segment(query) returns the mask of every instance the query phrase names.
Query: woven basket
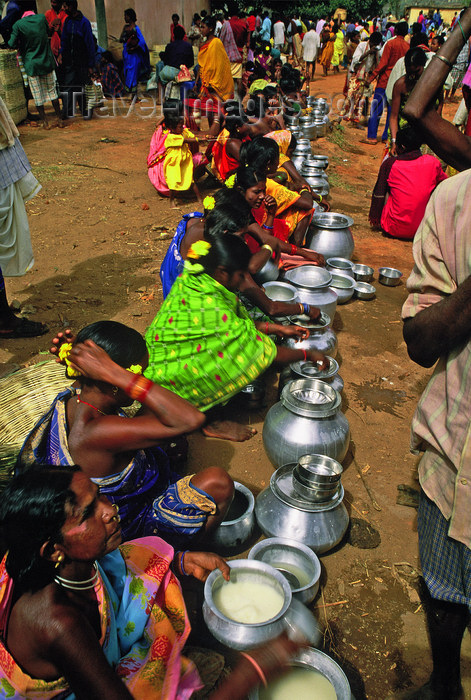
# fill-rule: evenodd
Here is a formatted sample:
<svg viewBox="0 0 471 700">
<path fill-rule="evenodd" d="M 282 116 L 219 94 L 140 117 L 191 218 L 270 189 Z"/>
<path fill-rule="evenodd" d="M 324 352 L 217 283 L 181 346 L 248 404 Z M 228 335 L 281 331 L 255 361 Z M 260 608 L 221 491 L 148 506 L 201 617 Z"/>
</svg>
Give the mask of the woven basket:
<svg viewBox="0 0 471 700">
<path fill-rule="evenodd" d="M 24 92 L 22 75 L 18 65 L 16 51 L 12 50 L 0 49 L 0 95 L 5 103 L 15 124 L 21 123 L 27 116 L 27 106 Z"/>
<path fill-rule="evenodd" d="M 0 490 L 4 487 L 9 478 L 18 453 L 26 437 L 40 417 L 46 412 L 56 395 L 70 385 L 72 381 L 65 376 L 64 367 L 54 361 L 47 361 L 33 366 L 22 369 L 0 380 Z"/>
</svg>

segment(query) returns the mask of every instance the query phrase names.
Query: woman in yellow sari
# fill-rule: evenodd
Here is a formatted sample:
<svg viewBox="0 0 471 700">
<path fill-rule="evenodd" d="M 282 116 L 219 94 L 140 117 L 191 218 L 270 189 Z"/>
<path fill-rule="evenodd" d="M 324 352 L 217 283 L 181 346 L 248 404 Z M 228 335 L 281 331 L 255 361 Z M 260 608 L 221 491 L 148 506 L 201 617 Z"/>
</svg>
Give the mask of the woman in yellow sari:
<svg viewBox="0 0 471 700">
<path fill-rule="evenodd" d="M 324 76 L 327 76 L 328 71 L 331 64 L 332 57 L 334 52 L 334 43 L 336 36 L 337 29 L 331 31 L 326 24 L 321 34 L 321 39 L 323 47 L 319 60 L 319 64 L 322 65 L 323 69 Z"/>
<path fill-rule="evenodd" d="M 207 15 L 202 21 L 200 32 L 206 40 L 200 48 L 198 55 L 198 62 L 200 71 L 201 87 L 200 99 L 206 99 L 213 97 L 221 101 L 225 101 L 233 97 L 234 93 L 234 82 L 231 73 L 229 58 L 222 43 L 214 34 L 216 23 L 213 17 Z"/>
<path fill-rule="evenodd" d="M 332 31 L 335 35 L 335 39 L 333 45 L 333 54 L 331 63 L 333 67 L 334 72 L 339 72 L 339 67 L 342 62 L 345 51 L 345 42 L 344 33 L 335 22 Z"/>
</svg>

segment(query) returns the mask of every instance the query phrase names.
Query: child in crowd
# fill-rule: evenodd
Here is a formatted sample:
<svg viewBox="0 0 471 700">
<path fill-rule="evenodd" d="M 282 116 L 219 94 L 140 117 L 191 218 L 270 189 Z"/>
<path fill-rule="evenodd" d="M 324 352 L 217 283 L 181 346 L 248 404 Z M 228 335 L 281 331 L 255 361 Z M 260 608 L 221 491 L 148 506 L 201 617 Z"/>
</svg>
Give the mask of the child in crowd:
<svg viewBox="0 0 471 700">
<path fill-rule="evenodd" d="M 192 188 L 198 200 L 202 201 L 200 193 L 195 180 L 203 174 L 207 159 L 198 149 L 198 139 L 185 127 L 179 104 L 166 103 L 163 108 L 164 116 L 163 123 L 157 126 L 151 141 L 148 159 L 148 171 L 149 177 L 160 194 L 170 197 L 170 205 L 174 208 L 176 193 L 186 191 Z"/>
</svg>

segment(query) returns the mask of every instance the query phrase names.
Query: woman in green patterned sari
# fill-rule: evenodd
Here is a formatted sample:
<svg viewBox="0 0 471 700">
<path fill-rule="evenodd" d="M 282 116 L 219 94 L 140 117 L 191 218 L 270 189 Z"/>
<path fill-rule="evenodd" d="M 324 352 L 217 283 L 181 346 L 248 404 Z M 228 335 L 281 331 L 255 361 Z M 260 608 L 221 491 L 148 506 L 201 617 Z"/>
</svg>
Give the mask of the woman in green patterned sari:
<svg viewBox="0 0 471 700">
<path fill-rule="evenodd" d="M 325 356 L 320 353 L 277 346 L 269 336 L 285 337 L 290 336 L 307 337 L 310 331 L 294 326 L 285 326 L 266 320 L 253 322 L 235 294 L 242 281 L 250 260 L 250 252 L 246 244 L 237 236 L 229 235 L 214 237 L 205 232 L 206 240 L 192 244 L 182 274 L 177 278 L 145 336 L 150 357 L 146 376 L 191 402 L 203 412 L 224 403 L 263 372 L 274 362 L 286 364 L 303 359 L 326 364 Z M 255 431 L 229 421 L 207 422 L 203 429 L 205 435 L 239 441 L 251 438 Z"/>
</svg>

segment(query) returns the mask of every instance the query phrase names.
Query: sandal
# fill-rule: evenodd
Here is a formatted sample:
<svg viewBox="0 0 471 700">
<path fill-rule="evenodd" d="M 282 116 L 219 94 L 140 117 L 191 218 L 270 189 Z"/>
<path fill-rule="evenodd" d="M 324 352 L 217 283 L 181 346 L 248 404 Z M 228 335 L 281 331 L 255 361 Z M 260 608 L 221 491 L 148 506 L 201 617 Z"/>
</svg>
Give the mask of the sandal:
<svg viewBox="0 0 471 700">
<path fill-rule="evenodd" d="M 9 339 L 35 337 L 43 335 L 49 331 L 48 326 L 40 322 L 32 321 L 25 318 L 19 318 L 18 322 L 14 328 L 4 329 L 0 329 L 0 339 Z"/>
</svg>

